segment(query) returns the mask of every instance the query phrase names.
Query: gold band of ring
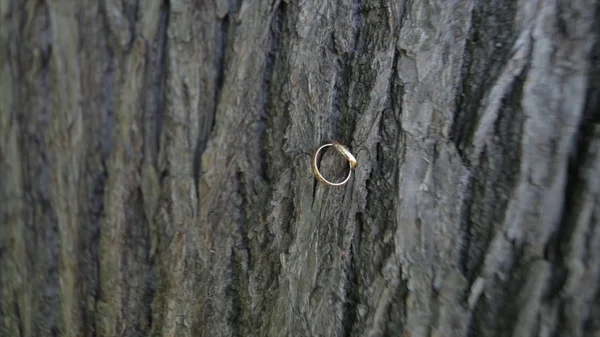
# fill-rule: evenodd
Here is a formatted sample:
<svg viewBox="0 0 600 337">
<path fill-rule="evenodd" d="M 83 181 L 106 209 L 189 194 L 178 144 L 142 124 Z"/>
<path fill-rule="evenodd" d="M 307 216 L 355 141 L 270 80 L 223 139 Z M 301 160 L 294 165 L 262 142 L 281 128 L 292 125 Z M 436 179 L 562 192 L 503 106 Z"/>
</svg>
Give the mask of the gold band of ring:
<svg viewBox="0 0 600 337">
<path fill-rule="evenodd" d="M 336 142 L 323 145 L 314 153 L 312 161 L 312 168 L 313 172 L 318 180 L 327 185 L 332 186 L 339 186 L 343 185 L 348 182 L 352 174 L 352 172 L 358 165 L 356 158 L 352 155 L 348 148 Z M 344 181 L 338 183 L 334 183 L 327 180 L 323 177 L 319 170 L 317 161 L 320 151 L 328 147 L 334 147 L 339 153 L 343 155 L 348 162 L 350 170 L 348 175 Z"/>
</svg>

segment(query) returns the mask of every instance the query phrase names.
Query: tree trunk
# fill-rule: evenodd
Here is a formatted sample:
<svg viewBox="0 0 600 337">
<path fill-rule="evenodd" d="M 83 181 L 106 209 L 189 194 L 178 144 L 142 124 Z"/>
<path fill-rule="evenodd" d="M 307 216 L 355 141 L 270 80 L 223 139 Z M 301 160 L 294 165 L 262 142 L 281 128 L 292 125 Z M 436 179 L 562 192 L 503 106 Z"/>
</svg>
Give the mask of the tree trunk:
<svg viewBox="0 0 600 337">
<path fill-rule="evenodd" d="M 0 0 L 0 336 L 411 336 L 600 336 L 600 0 L 331 1 L 128 0 L 80 1 Z M 311 171 L 312 151 L 333 139 L 348 146 L 360 162 L 349 184 L 331 188 L 316 181 Z M 329 151 L 325 153 L 320 167 L 332 179 L 344 178 L 346 164 Z"/>
</svg>

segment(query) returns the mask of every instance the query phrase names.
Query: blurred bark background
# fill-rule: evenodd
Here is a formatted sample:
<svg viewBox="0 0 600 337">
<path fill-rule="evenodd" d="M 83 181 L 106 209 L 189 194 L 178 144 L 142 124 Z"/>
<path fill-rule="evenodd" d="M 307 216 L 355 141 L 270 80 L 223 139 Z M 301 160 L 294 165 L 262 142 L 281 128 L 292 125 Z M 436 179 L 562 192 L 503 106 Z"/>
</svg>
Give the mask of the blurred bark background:
<svg viewBox="0 0 600 337">
<path fill-rule="evenodd" d="M 255 0 L 126 0 L 82 1 L 0 0 L 0 335 L 9 337 L 68 336 L 472 336 L 600 336 L 600 2 L 596 0 L 379 0 Z M 310 170 L 311 151 L 333 139 L 350 147 L 360 163 L 349 185 L 333 189 L 316 182 Z M 343 177 L 346 165 L 327 151 L 321 167 L 335 177 Z"/>
</svg>

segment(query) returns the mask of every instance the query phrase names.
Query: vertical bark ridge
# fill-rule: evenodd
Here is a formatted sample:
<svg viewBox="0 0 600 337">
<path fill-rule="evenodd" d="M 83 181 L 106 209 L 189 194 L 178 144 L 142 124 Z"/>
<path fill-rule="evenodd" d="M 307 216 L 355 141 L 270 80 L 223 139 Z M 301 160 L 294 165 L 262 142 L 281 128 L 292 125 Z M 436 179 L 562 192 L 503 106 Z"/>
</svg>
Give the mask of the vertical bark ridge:
<svg viewBox="0 0 600 337">
<path fill-rule="evenodd" d="M 49 64 L 48 83 L 49 107 L 52 121 L 49 125 L 47 139 L 51 155 L 47 163 L 50 168 L 50 207 L 55 211 L 58 228 L 58 261 L 60 312 L 59 330 L 61 335 L 74 337 L 81 328 L 79 324 L 80 318 L 75 316 L 79 311 L 77 302 L 78 296 L 75 287 L 78 263 L 74 257 L 79 239 L 79 222 L 80 204 L 78 196 L 83 174 L 82 167 L 76 164 L 83 159 L 82 154 L 85 143 L 83 136 L 83 118 L 80 103 L 82 99 L 81 84 L 81 71 L 76 48 L 79 38 L 78 24 L 75 18 L 79 9 L 75 6 L 58 7 L 55 3 L 47 2 L 52 46 L 52 54 Z"/>
<path fill-rule="evenodd" d="M 216 331 L 227 335 L 241 333 L 250 327 L 249 323 L 252 312 L 239 303 L 248 303 L 247 286 L 243 281 L 247 276 L 252 255 L 247 236 L 254 231 L 257 214 L 253 207 L 261 208 L 268 190 L 265 183 L 265 156 L 261 150 L 264 131 L 265 105 L 261 85 L 253 84 L 252 79 L 264 77 L 267 64 L 268 35 L 258 26 L 258 22 L 271 22 L 274 12 L 268 3 L 262 2 L 252 6 L 242 3 L 241 8 L 231 16 L 237 24 L 231 44 L 235 50 L 244 50 L 244 53 L 233 53 L 225 59 L 224 67 L 235 71 L 226 71 L 223 78 L 223 89 L 220 95 L 215 117 L 215 127 L 202 158 L 200 190 L 201 202 L 200 223 L 206 226 L 206 232 L 214 244 L 212 252 L 205 257 L 211 261 L 202 277 L 207 283 L 205 297 L 212 296 L 220 300 L 211 309 L 219 315 L 210 316 L 201 323 L 206 331 Z M 231 322 L 238 322 L 241 326 L 234 328 Z"/>
</svg>

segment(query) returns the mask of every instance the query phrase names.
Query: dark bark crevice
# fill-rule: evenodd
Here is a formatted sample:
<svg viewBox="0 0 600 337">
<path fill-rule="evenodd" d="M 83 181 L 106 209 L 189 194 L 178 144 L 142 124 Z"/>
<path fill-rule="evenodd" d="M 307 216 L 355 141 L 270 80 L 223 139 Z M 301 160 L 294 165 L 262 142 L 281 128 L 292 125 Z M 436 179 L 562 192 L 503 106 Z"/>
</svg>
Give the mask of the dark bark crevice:
<svg viewBox="0 0 600 337">
<path fill-rule="evenodd" d="M 389 93 L 388 93 L 390 101 L 390 107 L 398 122 L 400 131 L 402 129 L 400 121 L 400 116 L 402 112 L 403 97 L 404 87 L 399 78 L 398 69 L 398 64 L 400 56 L 400 51 L 396 48 L 394 48 L 394 54 L 392 63 L 392 67 L 390 80 Z"/>
<path fill-rule="evenodd" d="M 241 261 L 235 261 L 240 258 L 236 252 L 236 248 L 232 246 L 231 256 L 232 276 L 232 285 L 227 289 L 226 293 L 232 302 L 232 311 L 229 320 L 231 322 L 232 330 L 232 336 L 238 337 L 245 336 L 244 332 L 246 323 L 243 318 L 243 309 L 245 305 L 242 300 L 241 289 L 245 286 L 241 281 L 242 278 L 246 278 L 247 276 L 240 273 L 242 268 L 240 265 Z"/>
<path fill-rule="evenodd" d="M 345 54 L 338 57 L 338 63 L 333 92 L 332 106 L 327 119 L 327 124 L 334 125 L 336 130 L 326 130 L 327 134 L 323 135 L 322 142 L 337 141 L 343 143 L 347 143 L 347 139 L 342 139 L 341 134 L 350 134 L 352 133 L 343 132 L 342 128 L 346 125 L 343 117 L 348 110 L 347 101 L 348 103 L 349 81 L 350 77 L 349 72 L 350 67 L 349 62 L 350 57 Z"/>
<path fill-rule="evenodd" d="M 475 337 L 479 336 L 478 331 L 478 322 L 474 319 L 474 315 L 470 315 L 469 320 L 466 326 L 465 336 L 468 337 Z"/>
<path fill-rule="evenodd" d="M 358 304 L 360 303 L 359 284 L 359 276 L 358 274 L 360 269 L 358 265 L 360 260 L 361 242 L 361 238 L 363 234 L 363 221 L 361 212 L 355 215 L 355 223 L 356 223 L 353 235 L 353 238 L 348 251 L 341 251 L 342 259 L 348 259 L 349 263 L 345 271 L 345 273 L 347 280 L 345 286 L 345 305 L 344 314 L 342 320 L 342 325 L 345 337 L 353 336 L 353 329 L 358 317 Z"/>
<path fill-rule="evenodd" d="M 596 21 L 592 31 L 595 36 L 595 40 L 590 57 L 590 73 L 588 79 L 588 85 L 581 127 L 585 128 L 585 133 L 582 138 L 590 137 L 590 124 L 595 125 L 600 124 L 600 22 Z M 600 17 L 600 2 L 598 2 L 595 11 L 596 17 Z"/>
<path fill-rule="evenodd" d="M 554 244 L 548 246 L 546 253 L 547 258 L 564 266 L 568 262 L 561 259 L 569 254 L 570 250 L 569 243 L 575 231 L 579 209 L 582 205 L 581 200 L 588 184 L 586 172 L 593 160 L 590 156 L 590 147 L 597 134 L 597 129 L 600 122 L 600 72 L 596 67 L 600 59 L 600 24 L 596 23 L 595 28 L 596 41 L 590 56 L 592 71 L 589 76 L 586 96 L 586 100 L 574 145 L 568 164 L 567 178 L 568 178 L 565 190 L 565 206 L 560 226 L 555 234 L 556 239 Z M 600 4 L 597 4 L 596 13 L 600 16 Z"/>
<path fill-rule="evenodd" d="M 219 102 L 224 81 L 226 69 L 227 51 L 229 44 L 230 34 L 229 30 L 233 28 L 230 27 L 230 18 L 231 14 L 227 13 L 220 21 L 220 25 L 217 36 L 216 57 L 217 65 L 216 63 L 217 72 L 217 76 L 215 81 L 216 86 L 214 94 L 214 110 L 213 115 L 215 115 Z"/>
<path fill-rule="evenodd" d="M 460 243 L 458 264 L 462 274 L 464 276 L 468 279 L 471 285 L 474 280 L 475 273 L 471 265 L 471 253 L 472 237 L 471 233 L 473 224 L 473 220 L 471 218 L 472 206 L 474 202 L 470 196 L 474 190 L 474 177 L 471 173 L 466 183 L 465 188 L 466 193 L 465 194 L 466 197 L 463 202 L 460 213 L 460 231 L 461 235 L 459 241 Z"/>
<path fill-rule="evenodd" d="M 59 289 L 60 275 L 59 267 L 58 222 L 51 198 L 51 163 L 54 156 L 47 141 L 51 119 L 49 106 L 51 85 L 49 85 L 50 65 L 47 61 L 42 68 L 34 62 L 34 56 L 44 45 L 51 51 L 51 39 L 49 11 L 47 4 L 37 4 L 33 9 L 34 13 L 26 13 L 22 7 L 23 20 L 20 25 L 18 35 L 26 41 L 15 56 L 18 64 L 15 73 L 18 84 L 17 104 L 17 124 L 22 131 L 19 135 L 19 151 L 22 155 L 22 189 L 26 204 L 38 206 L 22 215 L 24 228 L 20 229 L 23 240 L 28 243 L 25 248 L 26 260 L 21 267 L 29 272 L 21 275 L 25 282 L 24 290 L 32 295 L 31 303 L 19 304 L 19 311 L 23 313 L 29 311 L 36 325 L 27 329 L 37 335 L 50 334 L 60 326 L 61 313 L 56 310 L 60 305 Z M 29 97 L 37 97 L 36 101 L 28 101 Z M 45 247 L 41 252 L 36 247 Z"/>
<path fill-rule="evenodd" d="M 585 336 L 596 334 L 600 331 L 600 287 L 597 287 L 594 295 L 589 300 L 588 315 L 582 323 L 582 329 Z M 600 222 L 600 214 L 597 212 L 591 216 L 590 223 L 596 224 L 597 227 Z M 589 259 L 593 259 L 592 253 L 590 253 Z M 596 280 L 600 279 L 600 275 L 596 275 Z M 595 230 L 597 231 L 600 229 L 596 228 Z"/>
<path fill-rule="evenodd" d="M 248 237 L 248 230 L 249 232 L 248 224 L 254 223 L 250 217 L 252 215 L 248 212 L 252 210 L 252 206 L 256 206 L 250 198 L 247 190 L 249 187 L 245 180 L 246 180 L 245 174 L 241 172 L 236 172 L 237 190 L 241 204 L 239 209 L 241 213 L 234 219 L 238 224 L 237 234 L 235 233 L 238 238 L 236 241 L 235 250 L 243 250 L 247 252 L 247 259 L 246 263 L 251 267 L 252 259 L 250 248 L 250 241 Z"/>
<path fill-rule="evenodd" d="M 283 0 L 273 11 L 269 28 L 268 47 L 266 58 L 265 73 L 263 84 L 263 90 L 265 124 L 263 152 L 266 158 L 265 181 L 275 182 L 282 169 L 281 165 L 288 156 L 284 150 L 285 146 L 284 135 L 289 124 L 289 118 L 288 114 L 289 108 L 287 101 L 289 97 L 289 88 L 284 85 L 284 79 L 279 75 L 286 66 L 287 58 L 286 41 L 290 36 L 288 17 L 289 6 Z"/>
<path fill-rule="evenodd" d="M 500 229 L 504 221 L 506 207 L 518 181 L 521 155 L 520 151 L 524 116 L 520 106 L 527 70 L 525 70 L 515 81 L 511 89 L 502 100 L 502 105 L 499 117 L 494 124 L 494 139 L 489 146 L 483 147 L 481 155 L 476 167 L 472 167 L 470 179 L 471 192 L 467 193 L 469 199 L 464 203 L 462 212 L 463 216 L 462 225 L 464 229 L 461 247 L 460 262 L 461 268 L 470 283 L 474 282 L 483 267 L 483 263 L 494 233 Z"/>
<path fill-rule="evenodd" d="M 96 306 L 101 297 L 100 278 L 100 265 L 101 261 L 99 244 L 101 235 L 101 224 L 105 209 L 106 186 L 108 179 L 108 161 L 113 148 L 114 113 L 113 106 L 113 89 L 115 69 L 112 54 L 107 45 L 107 25 L 99 4 L 95 4 L 89 12 L 80 7 L 77 19 L 78 26 L 87 28 L 96 33 L 93 40 L 79 35 L 78 47 L 82 52 L 81 63 L 87 62 L 93 66 L 82 70 L 80 77 L 82 94 L 82 111 L 99 111 L 84 119 L 91 121 L 84 126 L 86 143 L 83 153 L 81 198 L 83 211 L 79 213 L 78 220 L 83 225 L 78 229 L 77 248 L 79 253 L 75 259 L 78 267 L 76 278 L 78 283 L 76 287 L 79 302 L 77 307 L 81 321 L 79 334 L 97 336 L 99 328 L 97 324 Z"/>
<path fill-rule="evenodd" d="M 282 1 L 277 4 L 277 7 L 272 9 L 269 28 L 269 35 L 267 39 L 267 44 L 265 60 L 265 68 L 260 90 L 263 110 L 259 119 L 260 127 L 259 134 L 260 132 L 261 154 L 260 152 L 262 166 L 260 170 L 262 179 L 267 183 L 271 182 L 270 172 L 269 168 L 273 166 L 273 159 L 271 156 L 271 147 L 269 143 L 269 129 L 272 127 L 274 114 L 272 100 L 279 97 L 273 97 L 272 88 L 276 79 L 273 78 L 280 47 L 283 27 L 286 19 L 287 4 Z"/>
<path fill-rule="evenodd" d="M 476 336 L 503 336 L 510 335 L 518 317 L 519 309 L 518 297 L 520 289 L 524 282 L 522 273 L 528 271 L 527 264 L 520 259 L 523 257 L 523 249 L 512 242 L 511 245 L 514 250 L 511 250 L 510 260 L 500 269 L 493 279 L 488 280 L 490 286 L 486 288 L 486 296 L 481 298 L 474 309 L 473 314 L 473 323 L 469 331 Z M 511 301 L 502 301 L 506 298 L 511 298 Z"/>
<path fill-rule="evenodd" d="M 409 292 L 407 284 L 402 278 L 400 281 L 393 294 L 387 312 L 388 319 L 386 322 L 385 329 L 382 336 L 386 337 L 407 336 L 408 332 L 405 330 L 404 323 L 406 322 L 407 306 L 407 299 Z"/>
<path fill-rule="evenodd" d="M 574 246 L 574 235 L 581 235 L 579 226 L 582 219 L 580 217 L 584 208 L 588 206 L 585 199 L 589 193 L 590 175 L 589 171 L 595 159 L 591 152 L 591 146 L 598 136 L 598 126 L 600 122 L 600 73 L 595 67 L 600 59 L 600 24 L 596 23 L 594 29 L 596 40 L 590 56 L 592 71 L 589 76 L 585 104 L 572 150 L 568 163 L 566 184 L 564 194 L 565 198 L 562 218 L 556 231 L 552 234 L 551 239 L 545 248 L 544 256 L 552 265 L 550 283 L 545 295 L 545 301 L 559 301 L 559 309 L 558 320 L 555 332 L 557 336 L 571 331 L 569 312 L 572 307 L 569 303 L 574 300 L 561 294 L 574 268 L 572 258 L 575 250 L 583 248 Z M 585 256 L 594 256 L 595 252 L 590 249 L 589 241 L 593 236 L 593 232 L 597 223 L 592 215 L 589 221 L 586 244 L 582 252 Z M 596 13 L 600 16 L 600 4 L 597 4 Z M 581 322 L 584 330 L 589 323 Z M 594 310 L 591 304 L 585 309 Z"/>
<path fill-rule="evenodd" d="M 345 307 L 351 324 L 346 332 L 353 336 L 365 334 L 372 329 L 381 329 L 383 335 L 396 333 L 401 330 L 393 330 L 401 326 L 406 318 L 405 308 L 407 292 L 402 291 L 403 281 L 399 281 L 399 286 L 392 293 L 397 302 L 391 301 L 386 307 L 386 314 L 402 320 L 379 327 L 374 322 L 370 322 L 371 326 L 367 326 L 367 322 L 360 313 L 358 308 L 374 310 L 380 300 L 388 300 L 372 298 L 371 288 L 378 278 L 382 276 L 390 259 L 395 261 L 395 243 L 393 237 L 397 225 L 395 204 L 397 200 L 395 196 L 398 186 L 398 158 L 401 144 L 398 140 L 401 134 L 399 111 L 395 111 L 391 108 L 393 100 L 388 100 L 389 107 L 382 111 L 379 120 L 374 126 L 381 138 L 375 146 L 376 153 L 369 176 L 366 182 L 366 191 L 364 213 L 360 212 L 355 215 L 355 230 L 347 276 L 350 280 L 348 300 L 352 301 Z M 390 90 L 400 90 L 392 81 Z"/>
<path fill-rule="evenodd" d="M 335 136 L 332 135 L 329 139 L 339 141 L 345 144 L 351 144 L 350 135 L 354 134 L 356 126 L 356 121 L 361 112 L 360 107 L 356 106 L 352 97 L 354 94 L 364 98 L 366 93 L 357 89 L 356 83 L 353 87 L 352 82 L 355 81 L 356 69 L 360 61 L 364 56 L 363 44 L 361 40 L 361 33 L 365 20 L 362 0 L 352 0 L 352 41 L 348 50 L 341 50 L 340 47 L 334 46 L 334 50 L 337 52 L 338 72 L 336 75 L 336 82 L 334 89 L 333 109 L 339 114 L 339 130 Z M 343 138 L 341 135 L 347 135 Z"/>
<path fill-rule="evenodd" d="M 451 141 L 456 144 L 456 148 L 467 166 L 476 165 L 476 163 L 471 163 L 466 154 L 473 145 L 472 139 L 479 117 L 481 106 L 487 92 L 497 78 L 510 55 L 513 43 L 518 33 L 514 28 L 517 9 L 517 4 L 511 1 L 501 0 L 499 1 L 477 1 L 472 13 L 472 22 L 468 34 L 465 49 L 461 75 L 462 90 L 458 91 L 455 107 L 454 118 L 450 135 Z"/>
<path fill-rule="evenodd" d="M 528 299 L 522 292 L 529 271 L 536 258 L 531 258 L 525 252 L 526 247 L 517 242 L 511 242 L 514 251 L 513 260 L 513 266 L 510 267 L 507 275 L 507 279 L 500 282 L 503 286 L 500 290 L 502 294 L 491 306 L 498 307 L 498 317 L 489 318 L 498 324 L 496 332 L 500 336 L 513 332 L 522 309 Z M 509 298 L 514 299 L 511 301 L 500 301 L 504 298 Z M 494 324 L 490 324 L 489 327 L 492 328 Z"/>
<path fill-rule="evenodd" d="M 171 12 L 169 0 L 163 0 L 161 7 L 160 20 L 155 40 L 153 44 L 152 53 L 155 57 L 153 67 L 156 69 L 151 73 L 154 74 L 152 90 L 156 99 L 156 106 L 154 111 L 153 136 L 151 137 L 153 154 L 152 164 L 158 169 L 158 156 L 161 146 L 161 137 L 164 125 L 164 118 L 166 106 L 166 80 L 168 57 L 168 32 L 169 20 Z"/>
<path fill-rule="evenodd" d="M 90 272 L 86 273 L 86 278 L 88 290 L 88 294 L 83 294 L 84 297 L 89 296 L 93 298 L 94 306 L 99 302 L 101 290 L 99 281 L 100 275 L 100 263 L 99 246 L 101 226 L 101 220 L 104 213 L 104 203 L 106 184 L 108 176 L 106 164 L 106 158 L 100 158 L 100 167 L 96 167 L 93 163 L 88 164 L 87 172 L 94 172 L 94 168 L 97 170 L 91 186 L 89 199 L 90 215 L 88 231 L 89 236 L 82 239 L 82 251 L 88 250 L 89 257 L 90 261 L 80 260 L 85 266 L 80 266 L 81 270 L 90 269 Z M 98 329 L 96 325 L 95 313 L 92 311 L 95 307 L 88 308 L 83 312 L 84 316 L 83 322 L 85 327 L 92 332 L 89 334 L 95 337 Z"/>
<path fill-rule="evenodd" d="M 127 50 L 130 50 L 135 40 L 137 33 L 137 26 L 139 10 L 139 4 L 140 0 L 122 0 L 123 11 L 123 15 L 127 20 L 128 24 L 128 28 L 130 32 L 131 40 L 128 45 Z"/>
</svg>

